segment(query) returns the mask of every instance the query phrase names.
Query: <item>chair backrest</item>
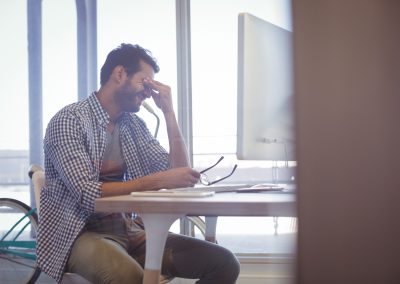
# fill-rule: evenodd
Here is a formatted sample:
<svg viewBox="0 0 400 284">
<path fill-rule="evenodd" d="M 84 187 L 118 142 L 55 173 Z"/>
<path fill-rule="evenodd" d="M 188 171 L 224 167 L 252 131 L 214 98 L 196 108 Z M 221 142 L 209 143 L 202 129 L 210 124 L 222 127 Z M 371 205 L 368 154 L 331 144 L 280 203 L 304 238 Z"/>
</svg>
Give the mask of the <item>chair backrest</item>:
<svg viewBox="0 0 400 284">
<path fill-rule="evenodd" d="M 45 176 L 44 171 L 37 171 L 33 173 L 32 177 L 32 181 L 34 189 L 35 196 L 35 200 L 37 211 L 38 215 L 39 214 L 40 206 L 40 196 L 41 190 L 43 187 L 45 183 Z"/>
<path fill-rule="evenodd" d="M 36 208 L 37 208 L 37 212 L 39 215 L 40 205 L 40 194 L 43 187 L 45 183 L 45 176 L 44 169 L 41 167 L 37 165 L 32 165 L 29 170 L 28 174 L 32 181 L 34 189 Z"/>
</svg>

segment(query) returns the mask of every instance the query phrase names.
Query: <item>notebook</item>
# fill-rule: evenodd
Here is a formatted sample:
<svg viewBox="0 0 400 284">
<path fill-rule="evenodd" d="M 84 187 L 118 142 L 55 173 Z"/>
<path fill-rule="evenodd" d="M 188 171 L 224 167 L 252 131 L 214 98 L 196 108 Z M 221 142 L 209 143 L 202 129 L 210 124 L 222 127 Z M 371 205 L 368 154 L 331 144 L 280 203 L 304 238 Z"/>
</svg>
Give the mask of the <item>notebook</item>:
<svg viewBox="0 0 400 284">
<path fill-rule="evenodd" d="M 206 197 L 214 195 L 216 193 L 213 191 L 202 191 L 186 190 L 188 191 L 181 190 L 177 190 L 173 189 L 175 190 L 167 190 L 151 191 L 131 192 L 131 196 L 144 197 L 174 197 L 172 198 L 179 197 Z"/>
</svg>

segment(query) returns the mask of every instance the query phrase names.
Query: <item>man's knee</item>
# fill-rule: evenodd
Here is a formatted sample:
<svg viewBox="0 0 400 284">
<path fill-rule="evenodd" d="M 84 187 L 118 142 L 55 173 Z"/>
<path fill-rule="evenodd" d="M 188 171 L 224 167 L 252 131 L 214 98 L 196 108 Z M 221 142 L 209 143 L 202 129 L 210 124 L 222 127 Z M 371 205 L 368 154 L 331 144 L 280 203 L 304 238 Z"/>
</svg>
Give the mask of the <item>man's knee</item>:
<svg viewBox="0 0 400 284">
<path fill-rule="evenodd" d="M 131 283 L 137 284 L 141 284 L 143 280 L 143 269 L 136 263 L 133 264 L 129 262 L 125 262 L 118 264 L 114 262 L 111 266 L 106 267 L 101 270 L 97 278 L 102 280 L 94 283 L 126 284 Z"/>
<path fill-rule="evenodd" d="M 240 263 L 237 258 L 230 250 L 223 248 L 222 247 L 223 252 L 221 252 L 221 260 L 223 260 L 221 264 L 221 274 L 225 275 L 227 279 L 227 283 L 234 283 L 238 277 L 240 272 Z"/>
<path fill-rule="evenodd" d="M 142 283 L 143 275 L 143 270 L 141 266 L 131 257 L 127 253 L 120 254 L 114 251 L 111 253 L 107 249 L 108 256 L 108 260 L 101 262 L 102 263 L 97 262 L 97 269 L 96 275 L 97 279 L 101 279 L 100 283 L 120 284 L 137 283 Z"/>
</svg>

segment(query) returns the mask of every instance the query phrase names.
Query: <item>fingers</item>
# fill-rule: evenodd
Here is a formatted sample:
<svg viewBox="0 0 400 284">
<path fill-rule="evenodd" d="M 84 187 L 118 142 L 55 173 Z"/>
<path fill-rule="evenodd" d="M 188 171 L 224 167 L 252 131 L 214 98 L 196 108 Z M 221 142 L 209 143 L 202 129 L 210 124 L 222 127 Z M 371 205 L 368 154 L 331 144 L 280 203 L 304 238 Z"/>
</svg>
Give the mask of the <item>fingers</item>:
<svg viewBox="0 0 400 284">
<path fill-rule="evenodd" d="M 183 167 L 181 168 L 176 168 L 169 170 L 172 172 L 171 179 L 172 177 L 171 182 L 175 184 L 177 188 L 178 187 L 192 187 L 198 183 L 200 177 L 200 173 L 188 167 Z"/>
<path fill-rule="evenodd" d="M 193 176 L 198 180 L 200 177 L 200 173 L 197 171 L 193 169 L 189 168 L 188 168 L 190 172 L 191 175 Z"/>
<path fill-rule="evenodd" d="M 143 79 L 143 82 L 155 91 L 159 92 L 157 93 L 163 92 L 170 93 L 170 87 L 149 77 L 147 77 Z"/>
<path fill-rule="evenodd" d="M 153 78 L 147 77 L 143 79 L 143 81 L 144 85 L 150 89 L 151 89 L 151 96 L 154 100 L 155 104 L 165 113 L 167 113 L 173 111 L 173 106 L 172 102 L 171 89 L 170 87 L 152 79 Z"/>
<path fill-rule="evenodd" d="M 183 182 L 185 183 L 184 186 L 187 187 L 192 187 L 198 183 L 200 177 L 200 173 L 190 168 L 183 168 L 185 172 L 182 178 Z"/>
</svg>

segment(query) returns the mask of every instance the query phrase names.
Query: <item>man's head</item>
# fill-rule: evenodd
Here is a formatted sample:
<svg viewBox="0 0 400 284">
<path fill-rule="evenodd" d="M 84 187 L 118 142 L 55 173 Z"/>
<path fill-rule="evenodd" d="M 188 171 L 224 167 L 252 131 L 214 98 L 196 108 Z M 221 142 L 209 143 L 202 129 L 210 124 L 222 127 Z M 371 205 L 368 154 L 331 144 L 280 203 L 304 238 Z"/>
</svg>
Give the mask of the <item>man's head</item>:
<svg viewBox="0 0 400 284">
<path fill-rule="evenodd" d="M 113 113 L 117 114 L 123 112 L 135 112 L 139 111 L 141 105 L 144 100 L 152 95 L 152 91 L 146 84 L 146 78 L 153 78 L 155 73 L 159 71 L 159 66 L 149 51 L 137 45 L 127 44 L 122 44 L 110 52 L 101 70 L 101 89 L 98 91 L 102 94 L 108 93 L 110 98 L 107 102 L 103 100 L 104 107 L 108 108 L 109 114 Z"/>
<path fill-rule="evenodd" d="M 155 73 L 159 72 L 159 67 L 155 59 L 154 59 L 149 51 L 137 45 L 123 43 L 118 47 L 111 51 L 108 55 L 104 64 L 101 69 L 100 80 L 101 87 L 109 80 L 111 74 L 116 66 L 123 66 L 128 76 L 133 74 L 139 71 L 141 67 L 140 62 L 141 60 L 150 65 L 151 65 Z"/>
</svg>

